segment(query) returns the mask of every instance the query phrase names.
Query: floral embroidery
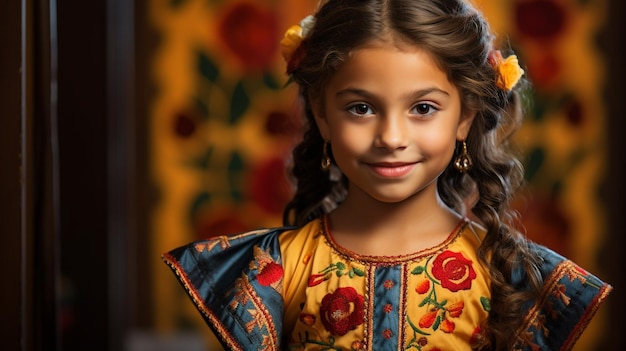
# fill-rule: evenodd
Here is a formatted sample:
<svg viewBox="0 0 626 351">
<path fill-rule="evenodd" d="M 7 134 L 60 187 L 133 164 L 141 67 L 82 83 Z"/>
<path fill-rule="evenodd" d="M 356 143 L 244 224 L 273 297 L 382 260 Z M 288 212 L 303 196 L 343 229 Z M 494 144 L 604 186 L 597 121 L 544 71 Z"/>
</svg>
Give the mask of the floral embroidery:
<svg viewBox="0 0 626 351">
<path fill-rule="evenodd" d="M 393 332 L 389 329 L 384 329 L 382 333 L 382 336 L 386 339 L 391 339 L 393 335 Z"/>
<path fill-rule="evenodd" d="M 455 303 L 454 303 L 449 306 L 448 307 L 448 311 L 451 317 L 457 318 L 458 317 L 461 315 L 464 307 L 464 303 L 463 301 L 459 301 Z"/>
<path fill-rule="evenodd" d="M 257 246 L 254 246 L 254 254 L 255 260 L 250 263 L 250 269 L 255 269 L 258 271 L 257 280 L 261 286 L 270 286 L 278 291 L 282 291 L 282 280 L 284 272 L 283 267 L 274 260 L 268 252 L 264 251 Z"/>
<path fill-rule="evenodd" d="M 476 278 L 476 274 L 472 266 L 472 261 L 465 258 L 461 253 L 449 251 L 444 251 L 436 257 L 433 263 L 432 273 L 434 277 L 440 280 L 441 286 L 453 292 L 470 289 L 472 280 Z"/>
<path fill-rule="evenodd" d="M 306 313 L 301 313 L 299 318 L 301 322 L 308 326 L 312 326 L 315 324 L 316 320 L 316 316 L 312 314 Z"/>
<path fill-rule="evenodd" d="M 351 350 L 354 351 L 358 351 L 365 350 L 365 345 L 360 341 L 354 341 L 351 346 Z"/>
<path fill-rule="evenodd" d="M 430 280 L 426 279 L 422 279 L 418 284 L 415 290 L 419 294 L 423 294 L 427 293 L 430 289 Z"/>
<path fill-rule="evenodd" d="M 474 330 L 470 338 L 470 346 L 474 347 L 473 348 L 480 343 L 481 343 L 485 336 L 484 337 L 483 332 L 480 326 L 477 326 Z"/>
<path fill-rule="evenodd" d="M 337 277 L 347 276 L 351 278 L 357 276 L 362 277 L 366 274 L 363 270 L 356 268 L 347 269 L 346 265 L 342 262 L 332 264 L 318 273 L 310 276 L 308 280 L 308 286 L 311 287 L 318 285 L 323 282 L 331 278 L 332 272 L 334 271 Z"/>
<path fill-rule="evenodd" d="M 364 319 L 363 313 L 364 305 L 364 300 L 363 296 L 359 295 L 353 287 L 341 287 L 334 292 L 326 295 L 322 300 L 320 310 L 321 320 L 325 328 L 334 335 L 344 336 L 348 331 L 353 330 L 358 326 L 363 323 Z"/>
<path fill-rule="evenodd" d="M 416 284 L 415 290 L 418 294 L 424 296 L 418 306 L 427 308 L 418 320 L 416 325 L 409 317 L 407 320 L 414 333 L 412 338 L 407 345 L 407 349 L 414 348 L 421 351 L 427 343 L 430 331 L 435 332 L 451 333 L 455 331 L 456 325 L 453 319 L 460 318 L 465 307 L 465 302 L 461 300 L 457 301 L 441 300 L 437 297 L 437 290 L 443 288 L 453 292 L 470 289 L 473 281 L 477 276 L 472 265 L 472 261 L 466 258 L 460 253 L 446 250 L 434 257 L 429 258 L 423 265 L 419 265 L 412 270 L 410 274 L 423 276 Z M 490 300 L 485 297 L 481 297 L 481 303 L 484 310 L 488 311 Z M 430 274 L 428 269 L 430 266 Z"/>
</svg>

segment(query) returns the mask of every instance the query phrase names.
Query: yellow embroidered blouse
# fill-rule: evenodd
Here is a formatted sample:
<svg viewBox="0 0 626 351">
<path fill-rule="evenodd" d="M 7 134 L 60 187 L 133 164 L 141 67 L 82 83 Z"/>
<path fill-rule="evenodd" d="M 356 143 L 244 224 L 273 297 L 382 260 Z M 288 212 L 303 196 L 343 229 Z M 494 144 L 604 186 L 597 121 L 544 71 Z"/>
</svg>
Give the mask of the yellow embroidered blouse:
<svg viewBox="0 0 626 351">
<path fill-rule="evenodd" d="M 476 251 L 483 234 L 465 220 L 438 246 L 412 254 L 392 257 L 359 255 L 338 245 L 328 227 L 326 216 L 298 230 L 293 230 L 282 234 L 279 239 L 283 260 L 284 331 L 289 337 L 288 345 L 290 349 L 393 350 L 470 350 L 471 340 L 481 322 L 487 318 L 489 307 L 489 275 L 478 262 Z"/>
<path fill-rule="evenodd" d="M 412 254 L 393 257 L 378 257 L 358 255 L 337 244 L 328 228 L 326 216 L 298 229 L 285 227 L 264 229 L 192 242 L 163 254 L 163 259 L 171 268 L 201 314 L 227 350 L 415 350 L 419 351 L 470 350 L 473 339 L 480 333 L 479 326 L 488 316 L 490 308 L 489 276 L 479 263 L 476 250 L 485 233 L 468 221 L 461 221 L 456 229 L 438 246 Z M 543 259 L 540 268 L 543 283 L 540 295 L 523 306 L 523 317 L 518 329 L 510 333 L 518 341 L 515 350 L 570 350 L 599 307 L 612 290 L 611 286 L 550 249 L 534 243 L 529 243 Z M 514 285 L 524 288 L 525 276 L 520 267 L 509 277 Z"/>
</svg>

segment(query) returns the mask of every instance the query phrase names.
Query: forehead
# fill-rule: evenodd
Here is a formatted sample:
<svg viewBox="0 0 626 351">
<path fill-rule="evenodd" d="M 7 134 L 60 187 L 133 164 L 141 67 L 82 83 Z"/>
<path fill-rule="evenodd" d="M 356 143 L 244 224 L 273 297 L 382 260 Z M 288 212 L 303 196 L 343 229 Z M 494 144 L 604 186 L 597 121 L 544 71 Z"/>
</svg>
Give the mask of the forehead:
<svg viewBox="0 0 626 351">
<path fill-rule="evenodd" d="M 457 90 L 453 83 L 449 80 L 447 72 L 443 69 L 435 57 L 428 51 L 417 46 L 377 41 L 360 47 L 353 51 L 348 60 L 344 62 L 330 79 L 326 88 L 330 90 L 339 90 L 355 86 L 359 88 L 385 95 L 401 94 L 420 89 L 436 88 L 457 95 Z"/>
</svg>

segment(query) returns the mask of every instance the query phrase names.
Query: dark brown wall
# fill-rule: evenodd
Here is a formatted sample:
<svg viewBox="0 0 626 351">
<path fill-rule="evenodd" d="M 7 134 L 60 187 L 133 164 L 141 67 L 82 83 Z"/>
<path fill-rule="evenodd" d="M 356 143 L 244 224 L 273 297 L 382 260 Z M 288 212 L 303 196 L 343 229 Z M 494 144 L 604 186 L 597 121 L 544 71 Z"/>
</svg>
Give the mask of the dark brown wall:
<svg viewBox="0 0 626 351">
<path fill-rule="evenodd" d="M 608 120 L 607 133 L 609 165 L 605 195 L 608 205 L 608 234 L 606 250 L 600 259 L 603 267 L 607 269 L 609 275 L 608 279 L 615 289 L 608 301 L 607 309 L 609 313 L 608 338 L 604 350 L 617 350 L 623 347 L 623 338 L 622 334 L 626 324 L 623 317 L 626 313 L 626 276 L 623 271 L 626 266 L 626 233 L 624 229 L 624 201 L 626 197 L 626 107 L 624 82 L 626 81 L 626 70 L 623 65 L 626 59 L 625 48 L 626 44 L 623 36 L 624 22 L 623 14 L 626 13 L 626 3 L 622 0 L 614 0 L 609 2 L 609 21 L 607 25 L 606 46 L 608 68 L 606 94 L 607 107 L 609 116 Z"/>
<path fill-rule="evenodd" d="M 19 350 L 20 345 L 21 327 L 23 323 L 20 304 L 24 291 L 21 285 L 22 234 L 21 211 L 22 207 L 20 175 L 21 163 L 20 157 L 21 151 L 21 94 L 22 84 L 20 71 L 21 49 L 21 31 L 20 0 L 7 0 L 3 4 L 0 14 L 0 47 L 2 51 L 0 58 L 0 243 L 3 253 L 0 257 L 0 275 L 3 280 L 3 288 L 0 297 L 0 309 L 4 320 L 11 320 L 0 329 L 0 340 L 12 350 Z"/>
</svg>

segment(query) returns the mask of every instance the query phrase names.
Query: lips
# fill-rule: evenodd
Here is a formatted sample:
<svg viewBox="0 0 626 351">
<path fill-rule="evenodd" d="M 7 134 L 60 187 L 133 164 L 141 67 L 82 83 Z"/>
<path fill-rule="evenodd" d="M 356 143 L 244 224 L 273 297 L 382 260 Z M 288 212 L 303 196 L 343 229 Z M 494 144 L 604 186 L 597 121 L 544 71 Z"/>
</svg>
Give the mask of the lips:
<svg viewBox="0 0 626 351">
<path fill-rule="evenodd" d="M 414 167 L 415 163 L 376 163 L 367 165 L 377 174 L 383 177 L 400 177 L 405 175 L 409 173 Z"/>
</svg>

